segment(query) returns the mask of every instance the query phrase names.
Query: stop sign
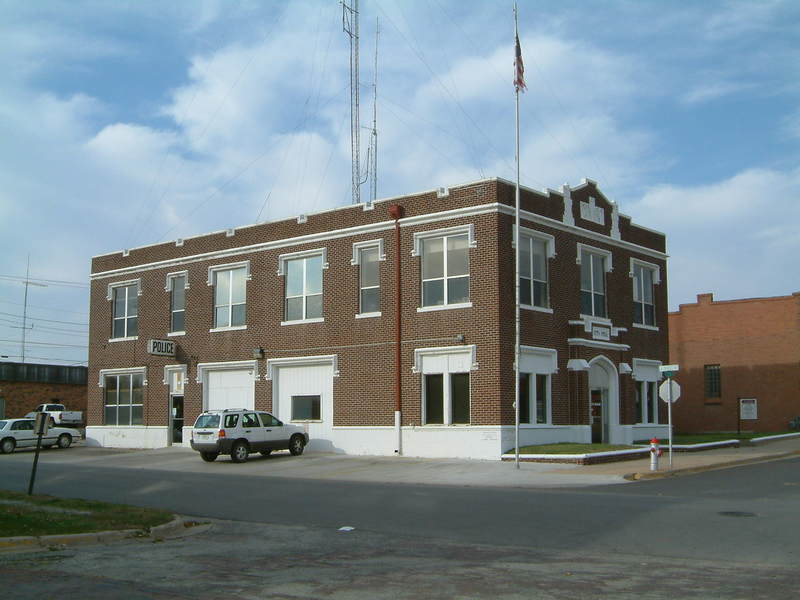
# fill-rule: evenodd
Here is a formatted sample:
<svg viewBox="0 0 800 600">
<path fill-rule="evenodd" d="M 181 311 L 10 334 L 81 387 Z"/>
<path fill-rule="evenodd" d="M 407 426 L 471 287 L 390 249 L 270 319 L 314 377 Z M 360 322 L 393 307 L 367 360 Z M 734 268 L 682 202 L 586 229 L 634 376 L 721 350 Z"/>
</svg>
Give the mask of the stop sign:
<svg viewBox="0 0 800 600">
<path fill-rule="evenodd" d="M 680 396 L 680 385 L 674 380 L 670 378 L 664 381 L 659 387 L 659 397 L 666 403 L 672 402 L 674 404 Z"/>
</svg>

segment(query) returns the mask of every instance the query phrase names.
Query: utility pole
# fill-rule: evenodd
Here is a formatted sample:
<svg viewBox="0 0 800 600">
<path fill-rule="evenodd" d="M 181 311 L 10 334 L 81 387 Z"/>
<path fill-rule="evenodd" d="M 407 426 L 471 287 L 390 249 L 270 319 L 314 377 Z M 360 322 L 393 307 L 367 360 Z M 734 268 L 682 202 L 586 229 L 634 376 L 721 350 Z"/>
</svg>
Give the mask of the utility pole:
<svg viewBox="0 0 800 600">
<path fill-rule="evenodd" d="M 343 12 L 343 31 L 349 35 L 350 41 L 350 76 L 351 98 L 351 136 L 352 204 L 360 204 L 360 128 L 359 105 L 359 23 L 358 0 L 353 0 L 352 8 L 344 1 L 342 2 Z"/>
<path fill-rule="evenodd" d="M 22 331 L 22 338 L 21 361 L 24 365 L 25 361 L 26 342 L 27 318 L 27 310 L 28 288 L 31 285 L 42 287 L 47 287 L 46 284 L 30 281 L 29 277 L 30 269 L 30 254 L 28 254 L 27 260 L 26 279 L 22 282 L 25 286 Z"/>
</svg>

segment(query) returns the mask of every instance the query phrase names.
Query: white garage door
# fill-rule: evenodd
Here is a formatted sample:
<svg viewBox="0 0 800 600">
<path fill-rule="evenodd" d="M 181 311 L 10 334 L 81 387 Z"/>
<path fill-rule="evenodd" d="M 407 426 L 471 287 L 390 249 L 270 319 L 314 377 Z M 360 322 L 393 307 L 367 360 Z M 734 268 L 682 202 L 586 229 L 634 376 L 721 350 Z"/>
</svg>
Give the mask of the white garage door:
<svg viewBox="0 0 800 600">
<path fill-rule="evenodd" d="M 207 372 L 207 406 L 209 410 L 219 410 L 229 408 L 237 408 L 254 409 L 254 375 L 252 370 L 212 370 Z"/>
<path fill-rule="evenodd" d="M 310 448 L 320 450 L 331 449 L 333 418 L 333 365 L 310 365 L 308 366 L 282 366 L 277 369 L 277 390 L 273 393 L 277 393 L 277 417 L 283 421 L 306 426 L 310 439 Z"/>
</svg>

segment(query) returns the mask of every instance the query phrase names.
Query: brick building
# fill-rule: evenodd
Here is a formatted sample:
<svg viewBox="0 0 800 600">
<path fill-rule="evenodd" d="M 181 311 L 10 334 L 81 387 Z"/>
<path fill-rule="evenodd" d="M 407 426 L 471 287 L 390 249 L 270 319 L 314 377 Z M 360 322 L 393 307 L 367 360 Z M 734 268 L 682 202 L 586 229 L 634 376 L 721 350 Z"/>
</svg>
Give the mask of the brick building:
<svg viewBox="0 0 800 600">
<path fill-rule="evenodd" d="M 202 409 L 246 406 L 270 411 L 283 421 L 302 422 L 310 433 L 312 449 L 365 454 L 496 458 L 514 446 L 514 185 L 504 180 L 489 179 L 474 183 L 199 236 L 95 257 L 92 261 L 88 443 L 109 446 L 155 447 L 188 442 L 188 428 Z M 655 399 L 659 365 L 667 359 L 665 235 L 634 224 L 587 179 L 580 186 L 553 191 L 522 190 L 522 265 L 521 443 L 600 440 L 623 442 L 664 434 L 664 416 Z"/>
<path fill-rule="evenodd" d="M 0 418 L 19 418 L 32 411 L 41 403 L 63 403 L 69 411 L 86 411 L 87 403 L 87 367 L 9 362 L 0 362 Z"/>
<path fill-rule="evenodd" d="M 786 430 L 789 420 L 800 416 L 800 291 L 789 296 L 722 301 L 713 301 L 713 294 L 698 294 L 696 303 L 680 305 L 679 311 L 669 314 L 669 338 L 670 362 L 680 364 L 680 370 L 676 378 L 682 387 L 681 398 L 674 406 L 673 417 L 677 431 L 688 432 L 748 430 L 766 432 Z M 740 398 L 751 411 L 754 406 L 756 419 L 744 419 L 739 422 Z"/>
</svg>

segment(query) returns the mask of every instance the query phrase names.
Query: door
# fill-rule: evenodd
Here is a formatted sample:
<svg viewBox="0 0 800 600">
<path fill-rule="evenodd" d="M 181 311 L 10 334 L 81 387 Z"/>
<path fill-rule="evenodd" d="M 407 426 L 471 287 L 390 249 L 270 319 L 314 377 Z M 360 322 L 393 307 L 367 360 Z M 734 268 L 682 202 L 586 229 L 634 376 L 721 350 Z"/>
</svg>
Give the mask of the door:
<svg viewBox="0 0 800 600">
<path fill-rule="evenodd" d="M 184 422 L 184 397 L 175 395 L 176 396 L 171 396 L 171 405 L 170 409 L 171 421 L 171 443 L 176 444 L 182 444 L 182 434 Z"/>
<path fill-rule="evenodd" d="M 289 441 L 288 436 L 289 429 L 283 425 L 283 423 L 271 414 L 264 412 L 259 413 L 264 430 L 266 441 L 268 445 L 268 449 L 276 450 L 277 449 L 284 449 L 288 448 Z"/>
<path fill-rule="evenodd" d="M 279 366 L 277 391 L 272 392 L 277 396 L 277 401 L 272 405 L 277 407 L 275 416 L 283 422 L 304 426 L 309 435 L 309 448 L 313 450 L 329 449 L 332 445 L 333 431 L 333 367 L 329 364 L 325 365 L 289 366 Z"/>
<path fill-rule="evenodd" d="M 592 443 L 605 443 L 608 439 L 608 421 L 607 390 L 601 389 L 592 389 L 590 392 L 590 419 L 592 439 Z"/>
<path fill-rule="evenodd" d="M 242 415 L 242 420 L 241 424 L 242 434 L 248 441 L 252 451 L 261 451 L 269 449 L 266 430 L 262 425 L 256 413 L 254 412 L 247 412 Z"/>
<path fill-rule="evenodd" d="M 252 370 L 244 369 L 230 370 L 212 370 L 207 373 L 207 410 L 221 410 L 230 408 L 247 409 L 252 410 L 254 406 L 254 376 Z"/>
</svg>

